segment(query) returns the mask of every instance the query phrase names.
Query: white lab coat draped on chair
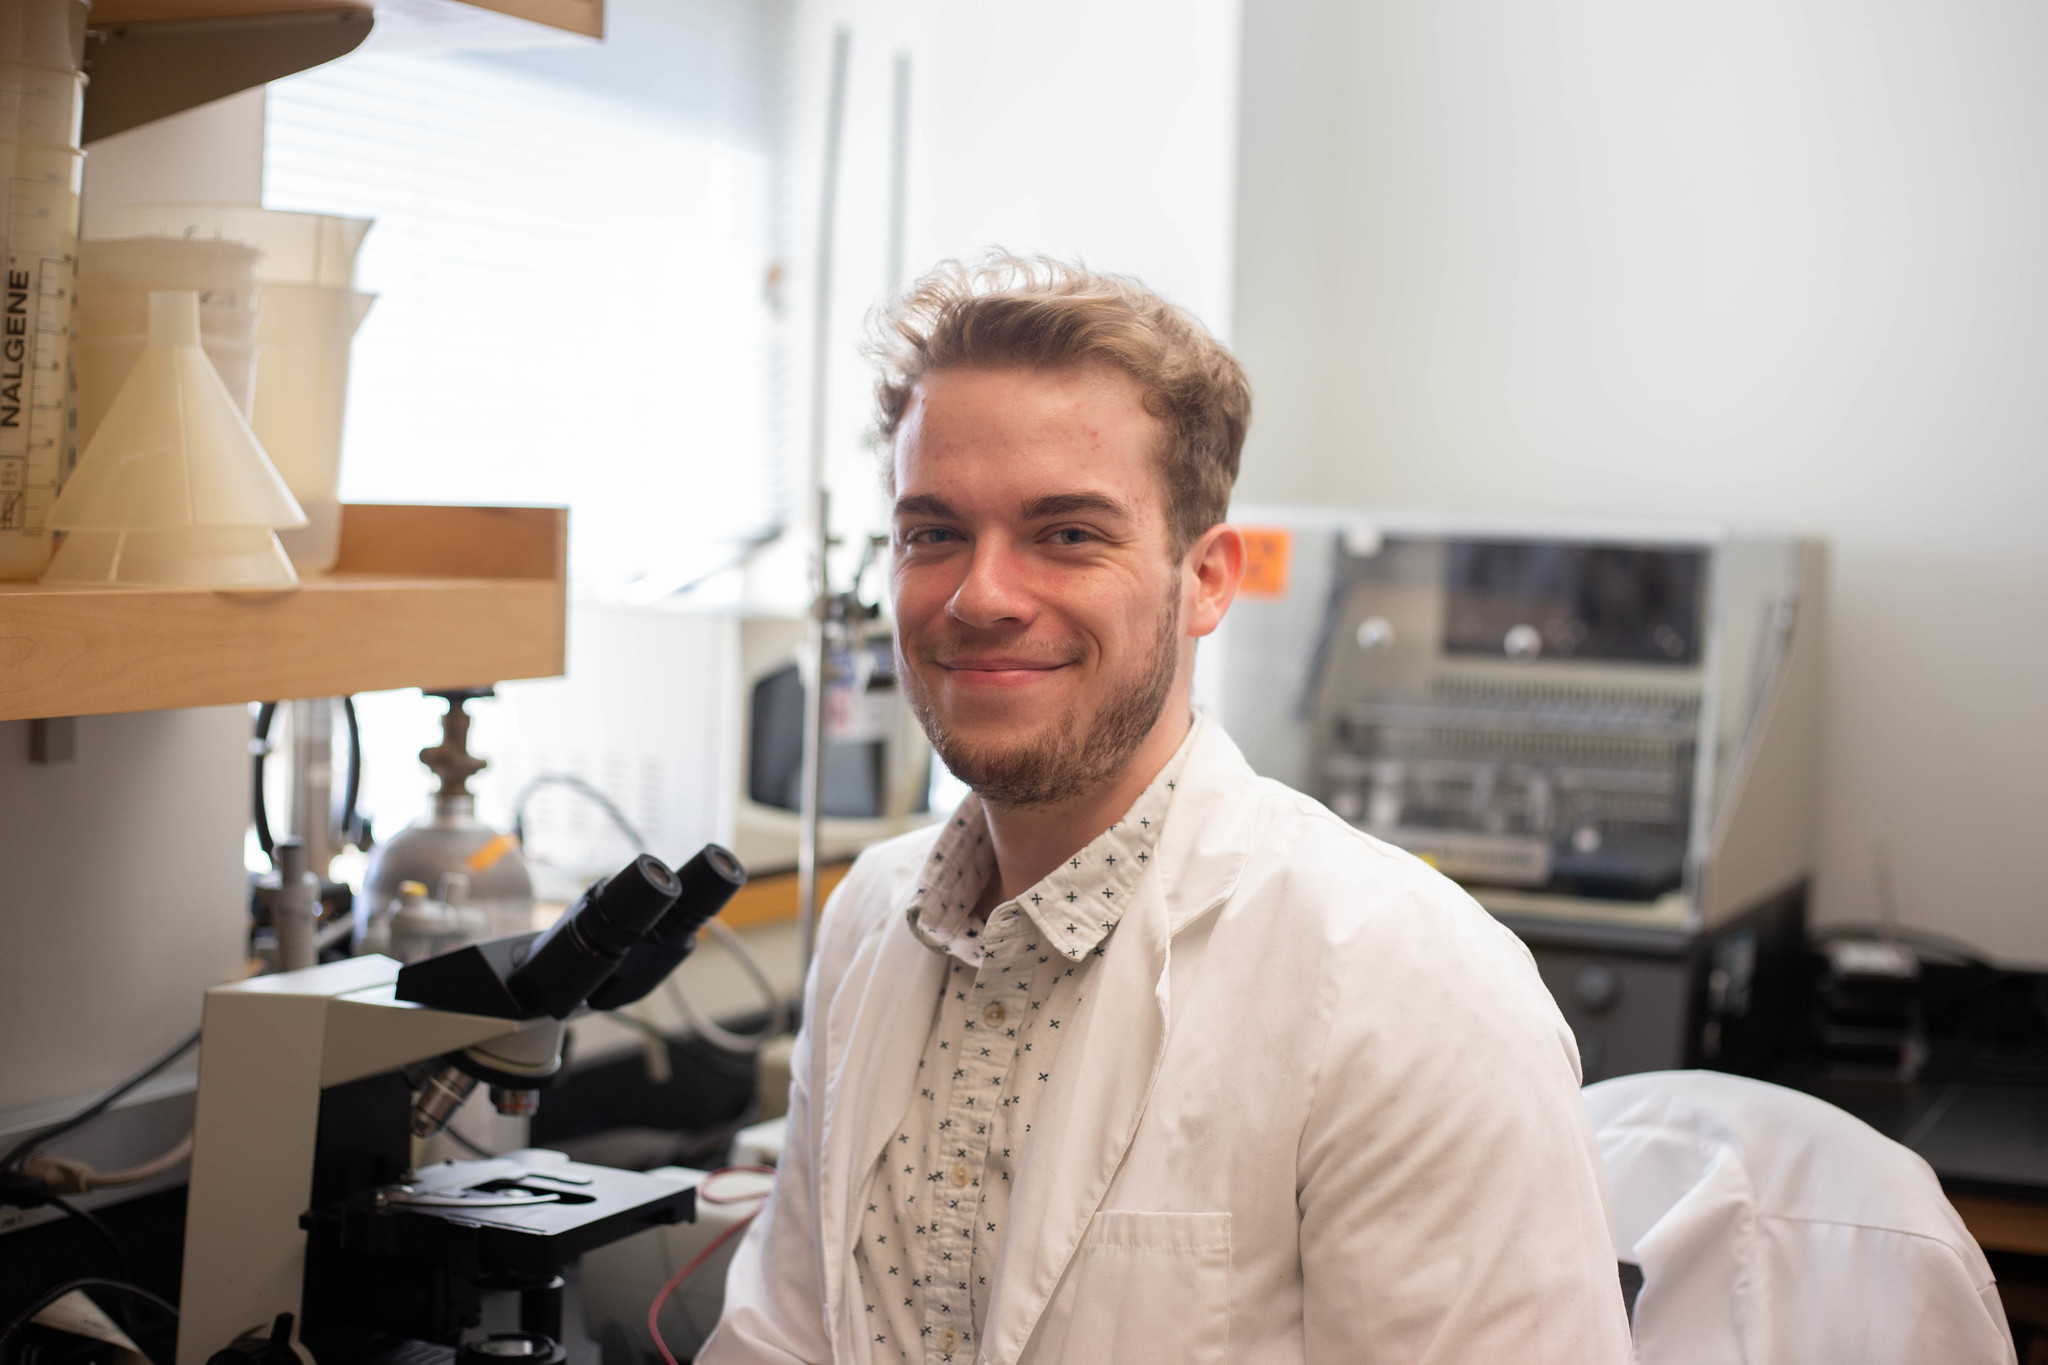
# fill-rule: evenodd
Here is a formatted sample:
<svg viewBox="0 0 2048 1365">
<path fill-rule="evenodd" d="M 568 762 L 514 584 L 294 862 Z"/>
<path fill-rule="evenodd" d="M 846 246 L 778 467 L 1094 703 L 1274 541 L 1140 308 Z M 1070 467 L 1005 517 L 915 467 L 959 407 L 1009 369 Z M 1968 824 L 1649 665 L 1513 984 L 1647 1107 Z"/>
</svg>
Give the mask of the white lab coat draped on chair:
<svg viewBox="0 0 2048 1365">
<path fill-rule="evenodd" d="M 1640 1265 L 1643 1278 L 1634 1313 L 1637 1359 L 1647 1365 L 2009 1365 L 2015 1350 L 1989 1267 L 1924 1160 L 1833 1105 L 1790 1089 L 1712 1072 L 1661 1072 L 1626 1076 L 1589 1086 L 1584 1093 L 1607 1169 L 1619 1260 Z"/>
<path fill-rule="evenodd" d="M 1505 1361 L 1595 1365 L 1627 1359 L 1627 1338 L 1594 1144 L 1579 1095 L 1575 1044 L 1521 944 L 1451 883 L 1411 857 L 1365 837 L 1307 798 L 1256 776 L 1214 722 L 1202 719 L 1159 845 L 1160 876 L 1145 881 L 1105 946 L 1041 1102 L 1015 1191 L 977 1360 L 1007 1365 Z M 876 1159 L 908 1107 L 945 963 L 912 936 L 903 912 L 933 837 L 928 831 L 869 850 L 836 893 L 824 919 L 793 1068 L 788 1144 L 773 1197 L 733 1261 L 722 1324 L 699 1358 L 706 1365 L 803 1361 L 867 1365 L 875 1356 L 849 1251 Z"/>
</svg>

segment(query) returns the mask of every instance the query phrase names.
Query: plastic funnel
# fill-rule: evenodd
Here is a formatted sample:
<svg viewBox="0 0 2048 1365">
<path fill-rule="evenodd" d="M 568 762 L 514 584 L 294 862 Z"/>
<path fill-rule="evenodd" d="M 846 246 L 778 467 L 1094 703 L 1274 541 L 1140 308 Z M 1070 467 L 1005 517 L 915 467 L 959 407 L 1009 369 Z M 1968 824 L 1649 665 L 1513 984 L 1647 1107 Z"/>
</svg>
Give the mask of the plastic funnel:
<svg viewBox="0 0 2048 1365">
<path fill-rule="evenodd" d="M 306 519 L 200 347 L 197 294 L 188 290 L 153 293 L 148 344 L 111 405 L 77 469 L 50 510 L 49 525 L 73 533 L 53 561 L 44 581 L 285 588 L 298 582 L 271 528 L 302 525 Z M 256 534 L 215 535 L 216 530 Z"/>
<path fill-rule="evenodd" d="M 91 335 L 82 332 L 75 340 L 74 370 L 77 382 L 78 439 L 88 447 L 112 402 L 148 345 L 147 333 Z M 259 350 L 254 339 L 242 340 L 217 335 L 202 326 L 202 348 L 229 394 L 245 417 L 251 412 Z"/>
<path fill-rule="evenodd" d="M 212 527 L 157 531 L 71 532 L 59 548 L 41 581 L 52 584 L 270 591 L 297 587 L 297 577 L 273 530 L 257 527 Z"/>
</svg>

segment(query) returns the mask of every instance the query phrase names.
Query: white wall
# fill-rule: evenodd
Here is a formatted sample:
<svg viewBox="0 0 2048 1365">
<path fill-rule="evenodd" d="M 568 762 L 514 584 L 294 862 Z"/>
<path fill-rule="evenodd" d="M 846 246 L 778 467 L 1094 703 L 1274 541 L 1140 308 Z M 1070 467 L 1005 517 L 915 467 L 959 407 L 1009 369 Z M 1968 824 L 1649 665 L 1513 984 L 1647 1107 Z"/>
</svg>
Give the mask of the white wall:
<svg viewBox="0 0 2048 1365">
<path fill-rule="evenodd" d="M 1246 10 L 1235 322 L 1258 402 L 1241 490 L 1245 496 L 1468 509 L 1735 519 L 1822 532 L 1833 548 L 1818 919 L 1876 919 L 1882 848 L 1903 922 L 1962 937 L 2014 962 L 2048 963 L 2048 920 L 2037 859 L 2048 808 L 2048 250 L 2048 9 L 1990 0 L 1669 0 L 1439 0 L 1423 3 L 1276 0 Z"/>
<path fill-rule="evenodd" d="M 94 142 L 88 148 L 82 203 L 82 234 L 88 238 L 106 235 L 112 214 L 130 205 L 167 202 L 262 203 L 266 89 L 259 87 Z"/>
<path fill-rule="evenodd" d="M 799 0 L 792 63 L 787 247 L 792 368 L 790 437 L 799 475 L 808 429 L 809 362 L 818 198 L 832 32 L 844 24 L 853 37 L 834 282 L 828 430 L 837 526 L 859 529 L 883 524 L 866 434 L 872 423 L 872 372 L 857 351 L 866 320 L 885 297 L 893 66 L 899 52 L 912 61 L 905 283 L 944 258 L 976 255 L 991 247 L 1083 259 L 1092 267 L 1137 276 L 1227 336 L 1231 325 L 1232 217 L 1235 171 L 1238 0 L 1045 0 Z"/>
<path fill-rule="evenodd" d="M 247 711 L 238 706 L 78 718 L 76 760 L 47 766 L 29 763 L 29 721 L 0 723 L 0 1039 L 0 1128 L 11 1110 L 103 1090 L 148 1062 L 198 1025 L 204 989 L 241 976 L 248 914 L 240 848 L 250 809 Z"/>
</svg>

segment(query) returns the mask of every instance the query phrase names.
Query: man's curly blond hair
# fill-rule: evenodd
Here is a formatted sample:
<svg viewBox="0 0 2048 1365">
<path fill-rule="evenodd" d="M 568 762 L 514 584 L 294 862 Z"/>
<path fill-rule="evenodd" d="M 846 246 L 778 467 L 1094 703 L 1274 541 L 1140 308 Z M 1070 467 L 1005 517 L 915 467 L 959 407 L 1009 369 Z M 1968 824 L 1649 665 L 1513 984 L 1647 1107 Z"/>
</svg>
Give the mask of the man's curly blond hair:
<svg viewBox="0 0 2048 1365">
<path fill-rule="evenodd" d="M 1167 302 L 1134 279 L 1090 271 L 1078 263 L 997 253 L 973 262 L 946 261 L 927 274 L 879 318 L 869 349 L 882 371 L 877 387 L 878 432 L 885 445 L 892 441 L 921 377 L 939 369 L 1021 367 L 1054 370 L 1106 363 L 1128 374 L 1143 389 L 1146 407 L 1165 428 L 1159 453 L 1172 554 L 1178 560 L 1201 534 L 1225 518 L 1250 417 L 1250 388 L 1238 361 L 1189 313 Z"/>
</svg>

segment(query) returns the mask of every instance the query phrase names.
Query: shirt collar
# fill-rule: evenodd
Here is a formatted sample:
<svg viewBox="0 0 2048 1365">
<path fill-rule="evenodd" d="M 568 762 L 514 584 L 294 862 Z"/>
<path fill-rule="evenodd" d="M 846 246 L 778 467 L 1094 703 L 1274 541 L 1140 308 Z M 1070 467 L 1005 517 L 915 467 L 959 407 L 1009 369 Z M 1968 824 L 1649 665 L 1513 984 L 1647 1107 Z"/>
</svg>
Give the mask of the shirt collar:
<svg viewBox="0 0 2048 1365">
<path fill-rule="evenodd" d="M 1076 960 L 1097 948 L 1121 919 L 1126 904 L 1155 859 L 1158 839 L 1199 722 L 1127 812 L 1115 823 L 1020 896 L 995 908 L 987 919 L 990 925 L 1010 923 L 1021 910 L 1063 956 Z M 985 926 L 971 914 L 996 867 L 982 800 L 971 793 L 945 824 L 907 900 L 904 910 L 913 933 L 931 949 L 977 966 L 986 952 Z"/>
</svg>

